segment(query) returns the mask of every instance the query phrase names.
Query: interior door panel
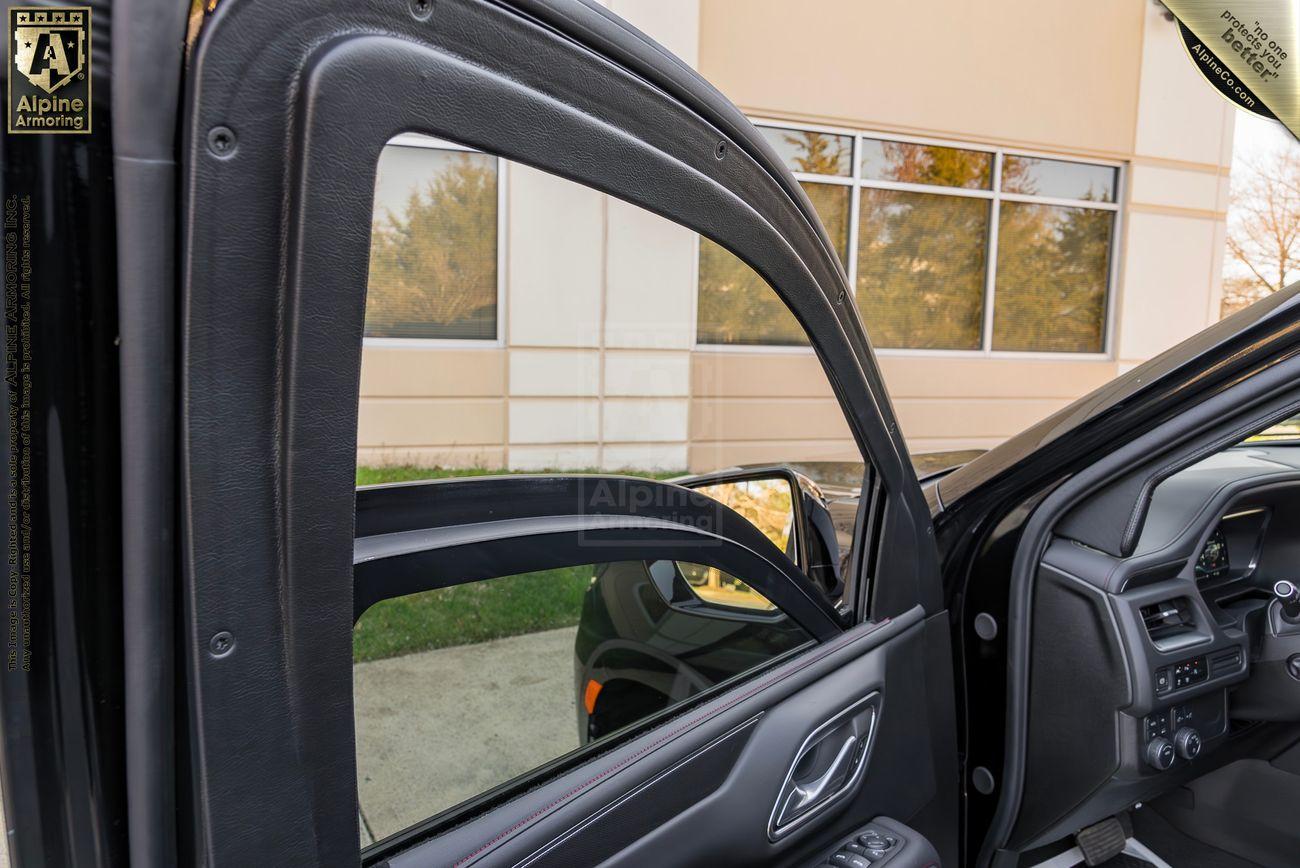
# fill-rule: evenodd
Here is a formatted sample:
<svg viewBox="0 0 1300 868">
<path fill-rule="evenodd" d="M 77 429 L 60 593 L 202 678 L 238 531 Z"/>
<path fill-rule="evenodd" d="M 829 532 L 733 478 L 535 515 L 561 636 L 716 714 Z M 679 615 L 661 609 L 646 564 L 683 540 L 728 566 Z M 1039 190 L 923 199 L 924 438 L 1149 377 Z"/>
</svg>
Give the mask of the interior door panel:
<svg viewBox="0 0 1300 868">
<path fill-rule="evenodd" d="M 655 864 L 692 865 L 792 863 L 879 814 L 911 818 L 937 793 L 936 770 L 930 752 L 916 747 L 930 742 L 922 615 L 919 607 L 897 618 L 852 629 L 599 756 L 531 792 L 383 863 L 391 867 L 502 865 Z M 856 700 L 876 692 L 881 697 L 879 722 L 860 785 L 845 798 L 774 843 L 768 836 L 768 823 L 781 786 L 801 744 L 819 725 Z"/>
<path fill-rule="evenodd" d="M 863 623 L 627 742 L 433 838 L 406 837 L 389 865 L 555 863 L 567 854 L 643 863 L 778 862 L 801 859 L 881 813 L 909 823 L 955 859 L 956 795 L 952 662 L 928 514 L 841 266 L 804 193 L 739 111 L 679 62 L 593 4 L 568 0 L 440 0 L 438 4 L 262 3 L 228 0 L 207 18 L 191 54 L 184 126 L 180 463 L 187 693 L 195 825 L 184 835 L 203 864 L 356 864 L 359 851 L 351 662 L 357 403 L 375 165 L 385 141 L 411 130 L 452 139 L 575 180 L 656 212 L 722 242 L 769 281 L 804 327 L 880 483 L 868 556 L 855 566 L 872 588 L 871 605 L 853 613 Z M 873 690 L 880 693 L 880 715 L 862 783 L 841 804 L 773 843 L 766 826 L 795 751 L 825 720 Z M 599 820 L 622 816 L 662 818 L 653 828 Z M 224 653 L 213 653 L 213 636 L 234 637 Z M 226 146 L 210 149 L 210 132 L 220 129 Z"/>
</svg>

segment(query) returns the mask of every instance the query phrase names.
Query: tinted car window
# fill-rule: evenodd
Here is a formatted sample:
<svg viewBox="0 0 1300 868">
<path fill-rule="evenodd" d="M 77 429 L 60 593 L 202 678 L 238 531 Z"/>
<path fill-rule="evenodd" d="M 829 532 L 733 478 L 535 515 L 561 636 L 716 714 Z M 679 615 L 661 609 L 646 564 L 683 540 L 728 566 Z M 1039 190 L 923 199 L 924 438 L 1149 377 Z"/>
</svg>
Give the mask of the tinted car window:
<svg viewBox="0 0 1300 868">
<path fill-rule="evenodd" d="M 812 640 L 804 630 L 738 579 L 724 605 L 688 591 L 712 568 L 661 560 L 601 563 L 498 578 L 386 600 L 365 611 L 354 628 L 354 684 L 359 796 L 363 838 L 380 839 L 588 744 L 637 725 L 721 683 L 754 670 Z"/>
</svg>

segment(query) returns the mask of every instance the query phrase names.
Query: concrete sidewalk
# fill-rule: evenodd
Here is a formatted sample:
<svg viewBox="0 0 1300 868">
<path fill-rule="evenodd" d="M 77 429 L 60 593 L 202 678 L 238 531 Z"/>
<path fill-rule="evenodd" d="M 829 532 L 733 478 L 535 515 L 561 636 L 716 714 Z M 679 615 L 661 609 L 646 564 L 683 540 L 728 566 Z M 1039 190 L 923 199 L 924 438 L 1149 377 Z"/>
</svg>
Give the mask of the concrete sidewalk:
<svg viewBox="0 0 1300 868">
<path fill-rule="evenodd" d="M 363 843 L 382 838 L 578 747 L 572 652 L 577 628 L 565 628 L 354 665 L 354 694 Z"/>
</svg>

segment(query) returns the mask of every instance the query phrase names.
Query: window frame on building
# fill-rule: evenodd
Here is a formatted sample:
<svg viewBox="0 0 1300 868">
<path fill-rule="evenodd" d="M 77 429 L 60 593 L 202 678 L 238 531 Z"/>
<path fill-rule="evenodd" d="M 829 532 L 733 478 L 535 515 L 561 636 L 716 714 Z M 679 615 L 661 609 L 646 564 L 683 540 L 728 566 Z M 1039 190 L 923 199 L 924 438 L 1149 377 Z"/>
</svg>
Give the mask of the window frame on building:
<svg viewBox="0 0 1300 868">
<path fill-rule="evenodd" d="M 946 358 L 994 358 L 1095 361 L 1113 360 L 1119 267 L 1122 248 L 1127 163 L 1117 160 L 1080 156 L 938 138 L 781 120 L 754 116 L 750 120 L 758 127 L 852 137 L 851 175 L 839 176 L 792 172 L 797 181 L 850 187 L 848 270 L 849 284 L 857 288 L 859 225 L 862 189 L 876 189 L 977 198 L 990 202 L 985 268 L 980 348 L 974 349 L 913 348 L 872 346 L 879 356 L 930 356 Z M 1113 212 L 1102 328 L 1102 346 L 1100 352 L 1085 352 L 993 349 L 1000 209 L 1003 201 L 1063 207 L 1086 208 Z M 989 189 L 940 186 L 864 178 L 862 172 L 862 141 L 875 140 L 967 150 L 990 154 L 992 159 Z M 1105 202 L 1002 192 L 1003 159 L 1012 156 L 1115 168 L 1114 201 Z M 700 342 L 697 314 L 695 351 L 713 352 L 810 353 L 808 346 Z M 695 274 L 697 309 L 699 292 L 698 235 Z"/>
<path fill-rule="evenodd" d="M 495 160 L 497 176 L 496 223 L 497 230 L 496 249 L 496 324 L 495 338 L 388 337 L 363 336 L 363 347 L 445 349 L 470 348 L 499 349 L 507 346 L 506 311 L 506 277 L 508 238 L 507 206 L 509 161 L 496 155 L 454 142 L 418 133 L 400 133 L 387 142 L 386 146 L 410 147 L 478 154 L 482 154 Z"/>
</svg>

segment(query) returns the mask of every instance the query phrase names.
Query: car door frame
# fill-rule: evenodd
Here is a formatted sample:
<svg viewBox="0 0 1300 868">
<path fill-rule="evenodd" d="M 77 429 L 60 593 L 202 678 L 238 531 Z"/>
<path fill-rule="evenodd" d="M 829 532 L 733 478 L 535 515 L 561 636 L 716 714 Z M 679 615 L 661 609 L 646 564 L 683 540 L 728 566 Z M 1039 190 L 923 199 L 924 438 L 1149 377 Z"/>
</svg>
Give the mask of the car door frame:
<svg viewBox="0 0 1300 868">
<path fill-rule="evenodd" d="M 383 144 L 400 132 L 419 132 L 467 144 L 599 189 L 710 236 L 744 260 L 774 287 L 806 331 L 874 475 L 857 568 L 873 594 L 855 616 L 879 620 L 920 606 L 931 617 L 943 611 L 930 519 L 843 269 L 805 194 L 743 115 L 681 62 L 595 4 L 554 0 L 399 2 L 376 6 L 326 0 L 305 17 L 296 6 L 230 0 L 205 18 L 192 48 L 182 121 L 180 511 L 189 739 L 186 745 L 195 826 L 181 834 L 217 865 L 256 859 L 336 864 L 356 857 L 355 784 L 351 706 L 352 535 L 358 386 L 374 171 Z M 935 630 L 931 663 L 951 673 L 947 629 Z M 953 697 L 934 697 L 936 720 L 953 721 Z"/>
</svg>

